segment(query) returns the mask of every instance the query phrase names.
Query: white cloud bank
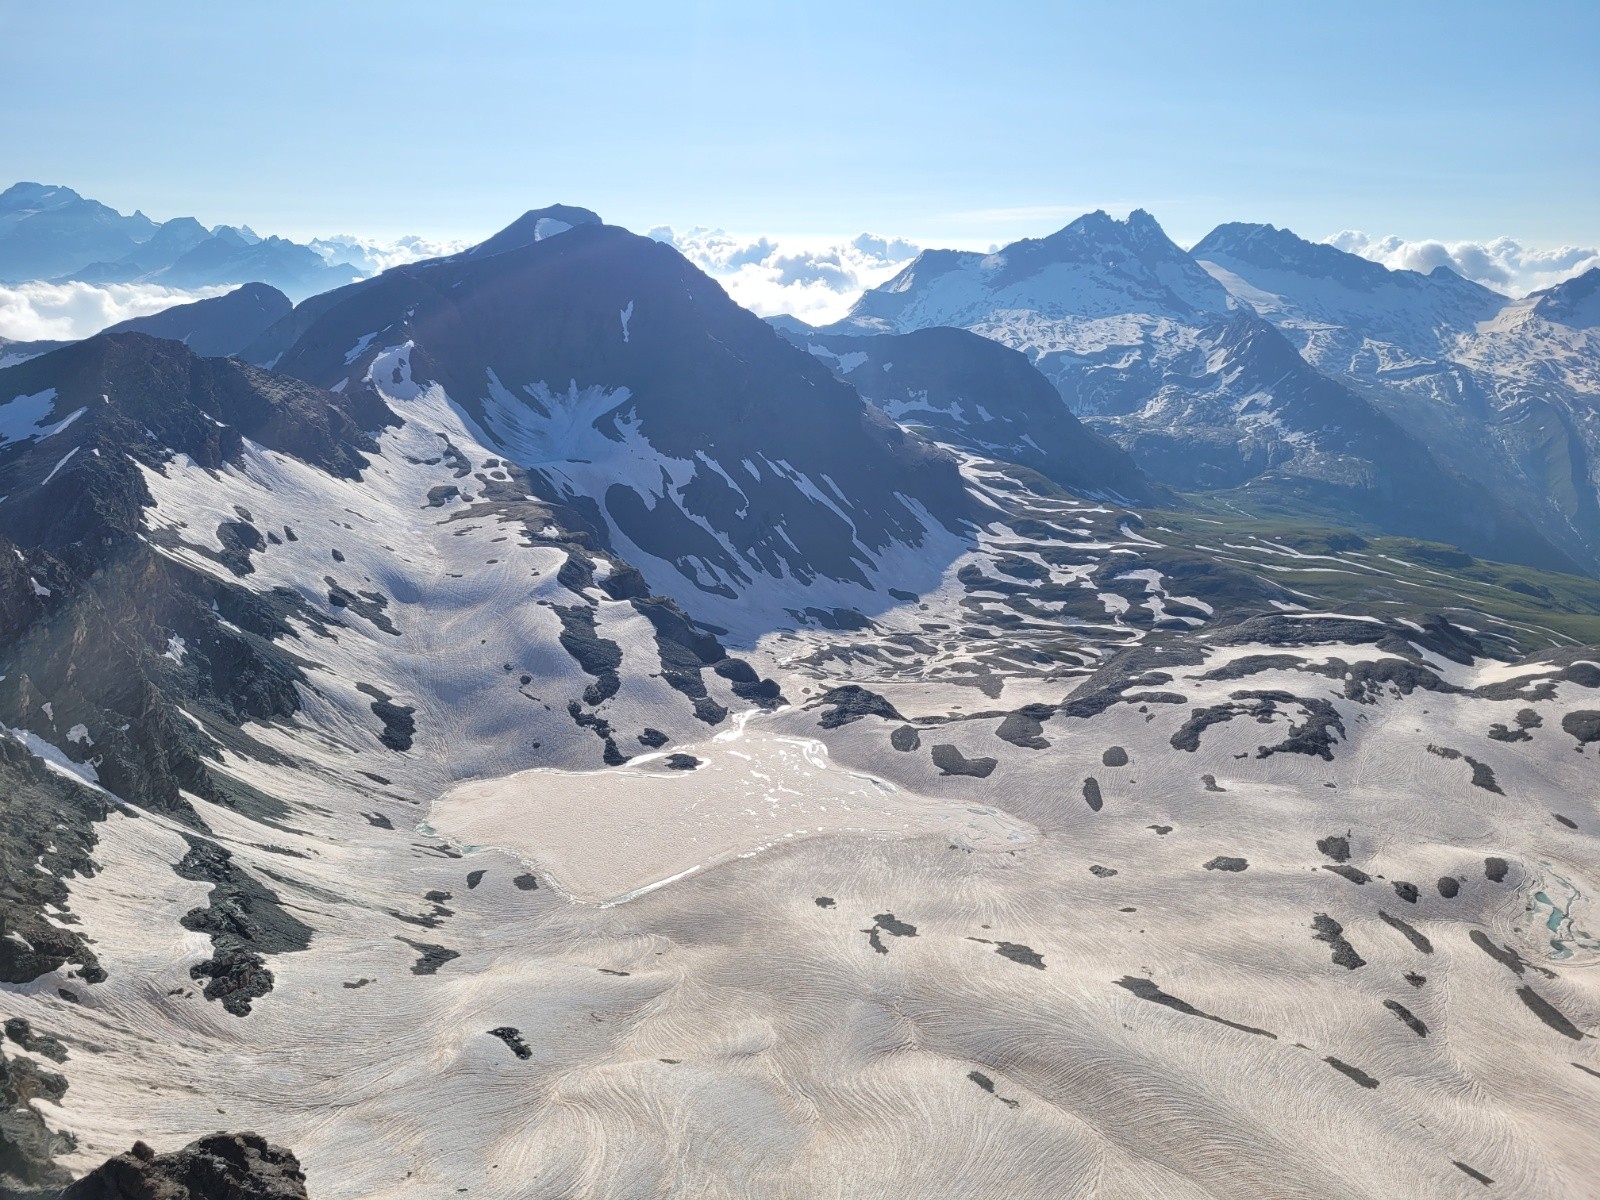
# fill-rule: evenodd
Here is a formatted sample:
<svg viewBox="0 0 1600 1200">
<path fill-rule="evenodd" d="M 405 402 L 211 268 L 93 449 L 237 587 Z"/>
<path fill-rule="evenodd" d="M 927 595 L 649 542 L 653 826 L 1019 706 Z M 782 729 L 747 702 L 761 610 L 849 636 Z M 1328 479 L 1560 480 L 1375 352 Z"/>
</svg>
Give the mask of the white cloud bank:
<svg viewBox="0 0 1600 1200">
<path fill-rule="evenodd" d="M 1487 242 L 1410 241 L 1394 236 L 1376 238 L 1359 231 L 1345 230 L 1325 240 L 1333 246 L 1394 268 L 1428 273 L 1442 264 L 1466 278 L 1509 295 L 1518 296 L 1550 287 L 1600 265 L 1600 248 L 1566 246 L 1556 249 L 1533 248 L 1506 236 Z"/>
<path fill-rule="evenodd" d="M 0 338 L 11 340 L 72 340 L 87 337 L 121 321 L 158 312 L 171 306 L 226 293 L 238 285 L 230 285 L 193 290 L 177 289 L 148 284 L 102 284 L 33 282 L 0 286 Z"/>
<path fill-rule="evenodd" d="M 907 240 L 864 233 L 849 241 L 736 235 L 717 229 L 695 228 L 681 234 L 664 225 L 648 231 L 650 237 L 672 245 L 724 287 L 736 302 L 763 317 L 786 313 L 812 324 L 826 324 L 844 317 L 862 292 L 891 278 L 918 253 L 920 248 Z"/>
<path fill-rule="evenodd" d="M 376 240 L 352 235 L 343 234 L 312 240 L 308 245 L 330 263 L 347 263 L 370 275 L 407 263 L 458 253 L 473 243 L 466 240 L 441 240 L 411 235 L 388 241 Z"/>
</svg>

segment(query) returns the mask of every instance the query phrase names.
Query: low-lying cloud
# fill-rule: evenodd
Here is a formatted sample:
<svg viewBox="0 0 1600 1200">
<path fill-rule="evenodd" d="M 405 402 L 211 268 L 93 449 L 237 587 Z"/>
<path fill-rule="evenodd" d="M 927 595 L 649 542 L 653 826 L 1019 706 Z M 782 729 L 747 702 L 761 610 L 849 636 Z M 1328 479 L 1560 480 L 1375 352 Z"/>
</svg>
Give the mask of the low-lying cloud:
<svg viewBox="0 0 1600 1200">
<path fill-rule="evenodd" d="M 812 324 L 826 324 L 845 316 L 861 293 L 890 279 L 920 251 L 918 246 L 903 239 L 864 233 L 849 241 L 736 235 L 717 229 L 697 228 L 681 233 L 663 225 L 649 231 L 649 236 L 672 245 L 724 287 L 736 302 L 762 316 L 788 314 Z"/>
<path fill-rule="evenodd" d="M 1508 295 L 1519 296 L 1553 286 L 1600 265 L 1600 247 L 1563 246 L 1557 249 L 1533 248 L 1507 236 L 1485 242 L 1445 242 L 1433 240 L 1412 241 L 1394 236 L 1375 238 L 1361 231 L 1345 230 L 1327 239 L 1329 244 L 1393 268 L 1427 273 L 1442 265 L 1469 279 Z"/>
<path fill-rule="evenodd" d="M 347 263 L 368 275 L 411 262 L 453 254 L 467 248 L 471 243 L 461 239 L 443 240 L 411 235 L 392 240 L 378 240 L 351 235 L 335 235 L 330 237 L 313 239 L 308 245 L 330 263 Z"/>
<path fill-rule="evenodd" d="M 148 284 L 102 284 L 33 282 L 0 286 L 0 338 L 23 341 L 44 340 L 73 340 L 89 337 L 107 327 L 127 319 L 151 314 L 176 305 L 226 293 L 237 284 L 191 290 L 170 288 Z"/>
</svg>

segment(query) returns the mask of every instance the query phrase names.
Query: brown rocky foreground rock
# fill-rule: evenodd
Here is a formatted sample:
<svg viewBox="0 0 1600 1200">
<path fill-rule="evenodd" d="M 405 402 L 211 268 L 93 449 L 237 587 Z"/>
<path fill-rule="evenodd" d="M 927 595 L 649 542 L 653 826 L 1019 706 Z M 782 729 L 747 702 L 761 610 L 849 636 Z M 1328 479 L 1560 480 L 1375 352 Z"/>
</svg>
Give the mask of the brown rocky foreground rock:
<svg viewBox="0 0 1600 1200">
<path fill-rule="evenodd" d="M 305 1177 L 293 1152 L 270 1144 L 254 1132 L 232 1133 L 219 1132 L 200 1139 L 175 1152 L 158 1154 L 143 1142 L 137 1142 L 130 1151 L 112 1158 L 61 1192 L 60 1200 L 307 1200 Z"/>
</svg>

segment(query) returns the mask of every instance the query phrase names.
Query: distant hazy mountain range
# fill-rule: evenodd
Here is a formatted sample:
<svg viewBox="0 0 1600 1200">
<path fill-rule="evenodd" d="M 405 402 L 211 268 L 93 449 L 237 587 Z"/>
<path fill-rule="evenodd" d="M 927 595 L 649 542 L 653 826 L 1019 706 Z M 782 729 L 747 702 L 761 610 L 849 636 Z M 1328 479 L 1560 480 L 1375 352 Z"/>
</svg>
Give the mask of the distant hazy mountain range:
<svg viewBox="0 0 1600 1200">
<path fill-rule="evenodd" d="M 233 283 L 263 282 L 298 300 L 357 278 L 363 273 L 347 262 L 331 262 L 315 249 L 279 237 L 259 237 L 247 227 L 221 225 L 208 229 L 192 217 L 178 217 L 158 224 L 139 211 L 127 216 L 65 187 L 22 182 L 0 193 L 0 284 L 37 280 L 96 283 L 154 283 L 175 288 L 193 289 Z"/>
</svg>

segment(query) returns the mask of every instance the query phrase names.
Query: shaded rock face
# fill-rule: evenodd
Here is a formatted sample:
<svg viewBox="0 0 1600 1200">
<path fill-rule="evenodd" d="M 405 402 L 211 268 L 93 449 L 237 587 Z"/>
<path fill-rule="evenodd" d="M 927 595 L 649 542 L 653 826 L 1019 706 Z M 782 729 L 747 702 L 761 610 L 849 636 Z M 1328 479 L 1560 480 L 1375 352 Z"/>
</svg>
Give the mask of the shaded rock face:
<svg viewBox="0 0 1600 1200">
<path fill-rule="evenodd" d="M 210 1134 L 173 1153 L 158 1154 L 140 1141 L 129 1151 L 112 1158 L 61 1192 L 60 1200 L 307 1200 L 305 1177 L 294 1154 L 253 1132 Z"/>
<path fill-rule="evenodd" d="M 42 1100 L 58 1105 L 68 1088 L 66 1078 L 25 1058 L 8 1056 L 0 1049 L 0 1196 L 25 1200 L 54 1196 L 59 1188 L 70 1182 L 70 1175 L 53 1161 L 56 1156 L 73 1151 L 77 1142 L 71 1134 L 52 1131 L 34 1102 Z"/>
<path fill-rule="evenodd" d="M 248 357 L 325 387 L 361 391 L 376 355 L 409 344 L 401 377 L 413 388 L 436 382 L 474 418 L 509 460 L 528 468 L 544 499 L 584 506 L 606 529 L 684 576 L 689 587 L 731 598 L 757 577 L 824 578 L 867 585 L 875 559 L 895 545 L 921 546 L 934 526 L 961 527 L 970 504 L 952 458 L 887 420 L 818 362 L 745 310 L 672 248 L 614 227 L 586 221 L 535 241 L 515 226 L 464 255 L 404 266 L 304 303 L 246 352 Z"/>
<path fill-rule="evenodd" d="M 215 470 L 237 461 L 246 437 L 348 479 L 356 476 L 375 445 L 362 424 L 383 424 L 385 413 L 227 359 L 201 359 L 177 341 L 123 333 L 94 338 L 0 372 L 0 413 L 20 396 L 52 396 L 37 433 L 13 419 L 0 461 L 0 722 L 14 733 L 0 739 L 0 859 L 8 885 L 0 897 L 0 919 L 17 937 L 0 938 L 0 980 L 22 984 L 59 968 L 90 986 L 106 978 L 86 938 L 69 922 L 46 920 L 45 906 L 67 912 L 72 878 L 93 873 L 94 826 L 123 800 L 206 832 L 186 793 L 260 817 L 281 817 L 284 805 L 215 770 L 227 751 L 268 758 L 271 753 L 239 728 L 245 721 L 284 718 L 299 711 L 303 665 L 280 643 L 294 640 L 291 615 L 328 624 L 288 590 L 252 592 L 160 554 L 143 533 L 143 512 L 152 501 L 139 466 L 160 472 L 177 453 Z M 235 865 L 213 908 L 191 915 L 216 943 L 207 995 L 231 995 L 236 1013 L 272 984 L 261 957 L 290 947 L 250 943 L 262 917 L 273 912 L 272 894 Z M 250 572 L 250 558 L 265 542 L 247 514 L 240 511 L 218 560 L 236 575 Z M 18 741 L 33 735 L 51 745 L 104 790 L 45 769 Z"/>
<path fill-rule="evenodd" d="M 131 319 L 109 327 L 105 333 L 140 333 L 181 342 L 200 357 L 228 356 L 239 352 L 292 310 L 292 303 L 284 293 L 264 283 L 249 283 L 227 294 L 173 307 L 148 316 Z"/>
<path fill-rule="evenodd" d="M 1088 494 L 1111 494 L 1133 501 L 1158 502 L 1166 493 L 1151 483 L 1121 448 L 1088 429 L 1066 407 L 1053 385 L 1020 352 L 963 329 L 935 327 L 905 333 L 861 336 L 822 333 L 785 324 L 777 326 L 786 337 L 824 362 L 840 380 L 857 388 L 865 399 L 896 420 L 950 446 L 1029 467 L 1065 488 Z"/>
</svg>

